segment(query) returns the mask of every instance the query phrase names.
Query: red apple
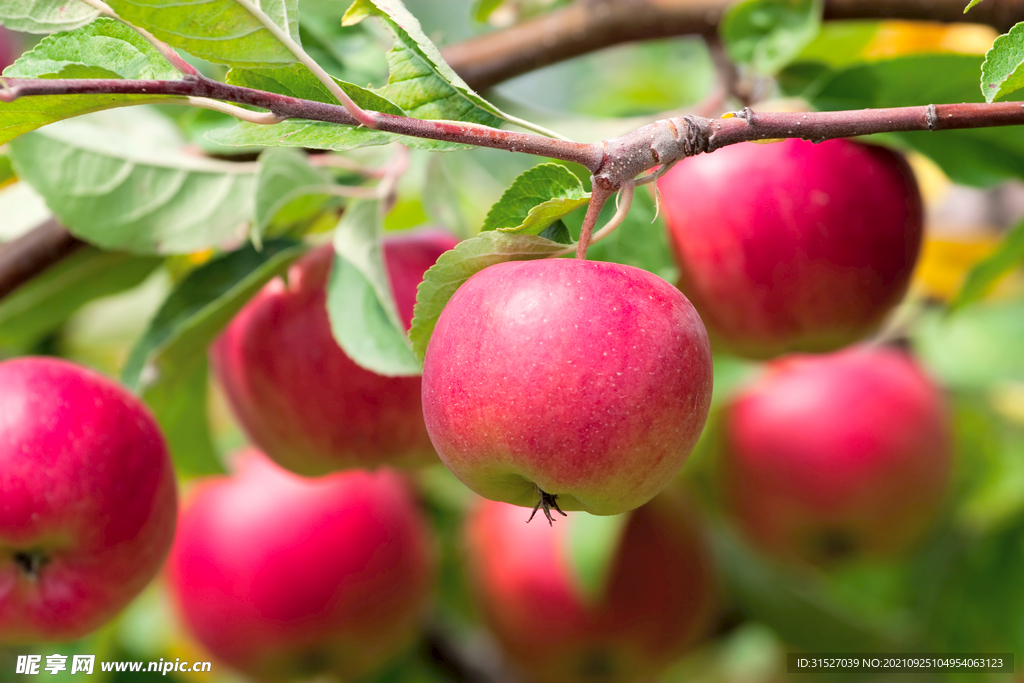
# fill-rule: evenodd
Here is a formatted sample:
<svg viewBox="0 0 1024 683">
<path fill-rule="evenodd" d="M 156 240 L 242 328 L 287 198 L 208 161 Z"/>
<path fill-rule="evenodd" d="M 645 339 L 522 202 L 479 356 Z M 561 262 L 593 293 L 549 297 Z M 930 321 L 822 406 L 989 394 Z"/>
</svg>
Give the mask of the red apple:
<svg viewBox="0 0 1024 683">
<path fill-rule="evenodd" d="M 419 377 L 383 377 L 356 365 L 334 341 L 327 313 L 325 287 L 333 259 L 333 250 L 329 244 L 308 254 L 289 269 L 287 285 L 281 277 L 271 282 L 245 306 L 211 348 L 211 362 L 236 416 L 253 442 L 279 464 L 297 473 L 314 476 L 350 467 L 368 467 L 380 464 L 413 465 L 436 459 L 422 419 Z M 409 326 L 418 284 L 440 254 L 456 245 L 456 238 L 436 229 L 385 239 L 383 250 L 399 313 Z"/>
<path fill-rule="evenodd" d="M 0 73 L 10 65 L 13 64 L 21 53 L 21 48 L 20 41 L 16 34 L 0 26 Z"/>
<path fill-rule="evenodd" d="M 757 545 L 776 557 L 822 563 L 854 556 L 887 556 L 907 549 L 924 534 L 940 510 L 950 479 L 953 446 L 943 394 L 906 354 L 889 348 L 857 348 L 822 356 L 796 356 L 771 363 L 762 377 L 735 397 L 726 410 L 724 479 L 729 503 L 740 526 Z"/>
<path fill-rule="evenodd" d="M 705 633 L 716 611 L 716 584 L 710 554 L 685 502 L 676 492 L 666 491 L 632 513 L 612 562 L 608 581 L 601 596 L 586 598 L 569 556 L 568 540 L 575 517 L 556 527 L 523 524 L 522 509 L 502 503 L 483 501 L 468 520 L 467 547 L 468 567 L 476 604 L 507 655 L 529 675 L 528 680 L 557 683 L 596 681 L 611 683 L 649 679 L 681 655 Z"/>
<path fill-rule="evenodd" d="M 708 412 L 712 386 L 711 353 L 704 327 L 692 306 L 675 287 L 646 271 L 620 264 L 569 259 L 498 263 L 475 274 L 452 297 L 439 319 L 426 353 L 423 380 L 423 407 L 428 431 L 441 459 L 464 484 L 486 498 L 531 507 L 554 498 L 559 508 L 608 515 L 633 509 L 653 498 L 678 473 L 702 430 Z"/>
<path fill-rule="evenodd" d="M 873 332 L 904 295 L 921 245 L 923 204 L 913 175 L 905 160 L 892 150 L 840 140 L 817 143 L 793 139 L 769 145 L 743 143 L 682 161 L 658 183 L 680 274 L 680 285 L 704 319 L 713 342 L 743 355 L 765 359 L 787 351 L 827 351 L 839 348 Z"/>
<path fill-rule="evenodd" d="M 94 372 L 54 358 L 21 358 L 0 363 L 0 644 L 71 640 L 85 635 L 115 616 L 155 576 L 173 540 L 177 507 L 175 476 L 160 429 L 145 406 L 122 387 Z"/>
<path fill-rule="evenodd" d="M 345 679 L 369 672 L 406 647 L 415 635 L 434 575 L 434 550 L 427 525 L 405 481 L 392 470 L 349 471 L 311 480 L 282 469 L 255 450 L 238 455 L 235 476 L 210 478 L 193 490 L 181 515 L 178 534 L 168 564 L 169 585 L 184 623 L 201 644 L 225 664 L 264 680 L 294 680 L 329 671 Z"/>
</svg>

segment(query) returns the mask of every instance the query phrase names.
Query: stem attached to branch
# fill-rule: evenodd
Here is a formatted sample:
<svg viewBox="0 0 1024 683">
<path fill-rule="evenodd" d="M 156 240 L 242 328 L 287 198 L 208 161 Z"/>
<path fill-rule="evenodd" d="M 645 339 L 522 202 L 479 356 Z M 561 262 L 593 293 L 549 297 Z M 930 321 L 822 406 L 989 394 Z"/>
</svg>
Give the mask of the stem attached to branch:
<svg viewBox="0 0 1024 683">
<path fill-rule="evenodd" d="M 618 190 L 602 179 L 595 176 L 593 180 L 592 192 L 581 230 L 580 238 L 577 244 L 576 259 L 585 259 L 592 233 L 601 212 L 608 199 Z"/>
</svg>

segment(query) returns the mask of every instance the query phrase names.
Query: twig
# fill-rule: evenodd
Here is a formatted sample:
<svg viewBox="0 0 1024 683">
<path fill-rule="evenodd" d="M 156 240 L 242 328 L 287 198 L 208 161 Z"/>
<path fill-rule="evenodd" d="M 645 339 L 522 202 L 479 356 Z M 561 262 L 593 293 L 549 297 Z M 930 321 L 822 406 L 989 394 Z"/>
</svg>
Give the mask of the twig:
<svg viewBox="0 0 1024 683">
<path fill-rule="evenodd" d="M 256 112 L 208 98 L 190 97 L 186 99 L 190 106 L 221 112 L 247 122 L 263 125 L 271 125 L 279 123 L 285 120 L 269 112 Z"/>
<path fill-rule="evenodd" d="M 54 219 L 50 219 L 19 238 L 0 246 L 0 300 L 63 258 L 85 246 L 84 242 L 74 237 Z"/>
<path fill-rule="evenodd" d="M 622 224 L 628 214 L 633 199 L 635 184 L 631 183 L 627 183 L 622 186 L 617 197 L 617 208 L 616 212 L 610 220 L 601 229 L 594 233 L 590 240 L 590 245 L 597 243 L 606 237 Z"/>
<path fill-rule="evenodd" d="M 593 184 L 592 192 L 581 230 L 580 238 L 577 244 L 575 259 L 585 259 L 587 250 L 591 240 L 591 236 L 599 216 L 607 200 L 616 192 L 617 188 L 612 187 L 608 182 L 595 176 Z"/>
</svg>

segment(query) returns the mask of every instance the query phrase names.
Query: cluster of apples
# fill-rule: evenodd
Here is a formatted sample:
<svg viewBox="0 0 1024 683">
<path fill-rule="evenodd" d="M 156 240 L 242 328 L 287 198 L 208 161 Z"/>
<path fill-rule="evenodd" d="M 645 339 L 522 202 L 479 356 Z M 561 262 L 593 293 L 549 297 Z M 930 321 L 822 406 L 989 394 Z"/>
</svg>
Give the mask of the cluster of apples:
<svg viewBox="0 0 1024 683">
<path fill-rule="evenodd" d="M 682 279 L 679 288 L 630 266 L 570 259 L 500 263 L 478 272 L 457 291 L 438 320 L 420 377 L 382 377 L 357 366 L 334 342 L 325 308 L 325 287 L 334 254 L 328 246 L 313 251 L 251 300 L 211 348 L 211 365 L 254 448 L 235 457 L 233 474 L 198 484 L 182 508 L 172 549 L 177 504 L 173 469 L 153 418 L 133 396 L 98 375 L 55 359 L 19 359 L 0 364 L 0 642 L 66 639 L 84 634 L 112 616 L 152 578 L 169 551 L 168 580 L 184 624 L 215 657 L 262 680 L 284 680 L 330 671 L 346 679 L 372 672 L 415 638 L 436 569 L 435 540 L 402 470 L 439 459 L 482 498 L 466 520 L 467 564 L 479 609 L 511 660 L 536 681 L 627 681 L 655 673 L 702 637 L 717 612 L 715 571 L 697 518 L 671 484 L 699 437 L 711 407 L 712 344 L 761 359 L 793 351 L 830 352 L 872 333 L 905 292 L 921 240 L 922 206 L 910 169 L 894 152 L 853 143 L 789 141 L 767 146 L 743 144 L 682 162 L 659 183 Z M 723 490 L 733 516 L 756 544 L 780 559 L 825 563 L 853 555 L 898 553 L 918 540 L 935 516 L 948 484 L 951 446 L 941 393 L 905 353 L 880 347 L 858 347 L 817 356 L 793 355 L 774 361 L 726 406 Z M 524 506 L 551 516 L 570 509 L 607 516 L 632 511 L 598 598 L 582 591 L 566 553 L 572 517 L 555 525 L 525 524 Z M 430 230 L 385 239 L 383 250 L 398 310 L 408 326 L 423 273 L 457 241 L 446 233 Z"/>
</svg>

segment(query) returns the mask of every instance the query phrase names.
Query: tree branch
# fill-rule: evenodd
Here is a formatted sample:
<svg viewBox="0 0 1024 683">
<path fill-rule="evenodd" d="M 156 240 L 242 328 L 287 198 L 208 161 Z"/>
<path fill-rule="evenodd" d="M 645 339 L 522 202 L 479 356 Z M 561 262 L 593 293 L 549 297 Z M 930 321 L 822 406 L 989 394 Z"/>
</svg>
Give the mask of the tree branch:
<svg viewBox="0 0 1024 683">
<path fill-rule="evenodd" d="M 50 219 L 21 237 L 9 243 L 0 246 L 0 299 L 41 273 L 52 265 L 85 245 L 86 244 L 73 236 L 54 219 Z"/>
<path fill-rule="evenodd" d="M 693 34 L 714 35 L 724 10 L 733 0 L 577 0 L 573 4 L 545 15 L 450 46 L 442 51 L 446 60 L 474 89 L 483 90 L 518 75 L 567 59 L 610 46 L 631 41 Z M 1003 33 L 1024 18 L 1024 0 L 986 0 L 964 16 L 964 0 L 825 0 L 825 19 L 895 19 L 988 24 Z"/>
</svg>

